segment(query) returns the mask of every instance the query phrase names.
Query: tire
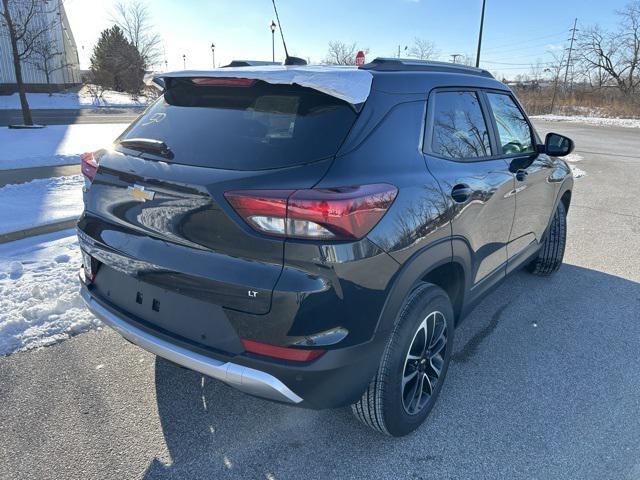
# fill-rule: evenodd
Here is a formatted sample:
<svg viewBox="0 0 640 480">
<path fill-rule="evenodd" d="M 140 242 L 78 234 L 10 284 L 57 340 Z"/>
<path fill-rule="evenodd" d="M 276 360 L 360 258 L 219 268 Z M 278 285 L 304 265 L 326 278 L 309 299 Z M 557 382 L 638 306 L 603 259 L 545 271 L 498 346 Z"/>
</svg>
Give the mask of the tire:
<svg viewBox="0 0 640 480">
<path fill-rule="evenodd" d="M 450 361 L 453 347 L 454 329 L 453 310 L 448 296 L 444 290 L 431 284 L 421 283 L 409 295 L 395 323 L 376 374 L 361 398 L 352 407 L 353 414 L 364 424 L 384 434 L 397 437 L 406 435 L 422 424 L 435 404 L 445 378 Z M 418 382 L 420 378 L 423 382 L 420 390 Z M 430 330 L 432 339 L 427 342 Z M 423 345 L 429 345 L 425 353 Z M 405 376 L 407 381 L 403 383 Z"/>
<path fill-rule="evenodd" d="M 566 210 L 562 202 L 560 202 L 554 214 L 548 233 L 540 250 L 537 256 L 527 265 L 527 269 L 530 273 L 541 276 L 548 276 L 556 272 L 560 267 L 563 261 L 566 242 L 567 223 L 566 216 Z"/>
</svg>

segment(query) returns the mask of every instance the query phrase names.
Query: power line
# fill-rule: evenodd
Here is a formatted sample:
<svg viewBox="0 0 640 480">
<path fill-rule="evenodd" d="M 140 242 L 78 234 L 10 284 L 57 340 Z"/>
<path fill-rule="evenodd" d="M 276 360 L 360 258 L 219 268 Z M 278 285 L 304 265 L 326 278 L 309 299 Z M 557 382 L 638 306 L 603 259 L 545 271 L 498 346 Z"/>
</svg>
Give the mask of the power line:
<svg viewBox="0 0 640 480">
<path fill-rule="evenodd" d="M 549 65 L 555 63 L 553 62 L 538 62 L 518 63 L 504 62 L 487 60 L 483 60 L 483 63 L 495 64 L 497 65 L 518 66 L 529 66 L 536 65 L 539 63 L 541 65 Z"/>
<path fill-rule="evenodd" d="M 504 49 L 504 48 L 490 52 L 488 54 L 498 54 L 514 52 L 524 52 L 536 49 L 537 50 L 543 47 L 549 46 L 551 42 L 543 42 L 541 43 L 527 46 L 508 48 Z"/>
<path fill-rule="evenodd" d="M 558 33 L 537 37 L 535 37 L 517 42 L 511 42 L 503 44 L 495 45 L 484 49 L 485 53 L 487 51 L 500 50 L 504 47 L 511 47 L 526 44 L 533 42 L 537 42 L 541 40 L 563 36 L 566 34 L 566 30 Z"/>
</svg>

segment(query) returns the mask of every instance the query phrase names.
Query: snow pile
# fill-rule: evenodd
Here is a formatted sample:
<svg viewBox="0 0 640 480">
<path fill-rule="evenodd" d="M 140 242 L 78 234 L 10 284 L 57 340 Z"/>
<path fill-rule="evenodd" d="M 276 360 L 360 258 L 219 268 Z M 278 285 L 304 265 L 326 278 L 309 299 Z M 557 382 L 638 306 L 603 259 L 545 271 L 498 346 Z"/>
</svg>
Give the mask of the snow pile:
<svg viewBox="0 0 640 480">
<path fill-rule="evenodd" d="M 78 218 L 83 209 L 82 194 L 83 179 L 81 175 L 34 180 L 26 183 L 6 185 L 0 189 L 0 234 L 8 233 L 33 227 Z"/>
<path fill-rule="evenodd" d="M 86 310 L 78 292 L 78 281 L 77 274 L 81 264 L 81 256 L 73 229 L 40 237 L 34 237 L 0 246 L 0 355 L 6 355 L 18 351 L 50 345 L 100 325 L 99 321 Z"/>
<path fill-rule="evenodd" d="M 130 94 L 112 91 L 105 91 L 100 99 L 96 99 L 90 94 L 89 89 L 85 86 L 77 92 L 67 92 L 55 93 L 50 96 L 46 93 L 28 93 L 27 97 L 30 108 L 35 109 L 73 109 L 88 108 L 111 107 L 145 107 L 150 99 L 144 96 L 133 99 Z M 20 109 L 20 102 L 17 92 L 16 94 L 5 96 L 0 96 L 0 109 Z"/>
<path fill-rule="evenodd" d="M 586 176 L 587 174 L 585 171 L 579 168 L 574 165 L 569 165 L 573 174 L 573 177 L 576 179 Z"/>
<path fill-rule="evenodd" d="M 562 158 L 566 161 L 569 162 L 574 162 L 572 163 L 578 162 L 583 160 L 583 157 L 579 154 L 574 152 Z"/>
<path fill-rule="evenodd" d="M 607 126 L 633 128 L 640 128 L 640 119 L 613 118 L 601 117 L 596 117 L 581 115 L 574 115 L 570 116 L 546 114 L 547 115 L 540 115 L 532 116 L 533 119 L 546 121 L 557 122 L 581 123 L 598 126 Z"/>
<path fill-rule="evenodd" d="M 93 151 L 110 146 L 128 125 L 124 124 L 75 124 L 73 125 L 57 125 L 49 126 L 43 129 L 29 129 L 19 130 L 4 128 L 0 128 L 0 170 L 6 169 L 71 164 L 76 164 L 80 162 L 79 155 L 88 151 Z"/>
</svg>

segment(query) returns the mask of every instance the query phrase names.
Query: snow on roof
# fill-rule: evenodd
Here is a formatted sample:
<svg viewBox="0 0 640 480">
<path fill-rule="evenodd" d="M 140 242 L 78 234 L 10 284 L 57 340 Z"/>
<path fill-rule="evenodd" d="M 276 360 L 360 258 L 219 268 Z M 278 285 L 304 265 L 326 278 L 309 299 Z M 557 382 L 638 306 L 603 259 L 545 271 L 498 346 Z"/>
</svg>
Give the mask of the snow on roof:
<svg viewBox="0 0 640 480">
<path fill-rule="evenodd" d="M 225 68 L 203 71 L 187 71 L 169 72 L 156 75 L 159 79 L 170 78 L 213 77 L 258 79 L 273 84 L 295 84 L 314 89 L 353 104 L 357 104 L 365 102 L 369 95 L 372 81 L 372 74 L 368 71 L 353 67 L 327 66 L 298 66 L 268 65 L 260 66 Z"/>
</svg>

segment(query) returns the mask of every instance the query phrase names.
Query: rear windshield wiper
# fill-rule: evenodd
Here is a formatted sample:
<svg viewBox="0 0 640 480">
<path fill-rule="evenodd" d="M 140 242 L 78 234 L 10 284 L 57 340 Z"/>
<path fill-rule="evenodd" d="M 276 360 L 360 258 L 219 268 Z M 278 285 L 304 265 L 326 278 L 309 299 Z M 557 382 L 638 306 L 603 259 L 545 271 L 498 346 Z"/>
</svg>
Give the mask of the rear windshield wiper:
<svg viewBox="0 0 640 480">
<path fill-rule="evenodd" d="M 166 144 L 165 142 L 159 140 L 144 138 L 130 138 L 121 140 L 118 144 L 126 148 L 159 155 L 169 159 L 173 159 L 174 155 L 170 148 Z"/>
</svg>

